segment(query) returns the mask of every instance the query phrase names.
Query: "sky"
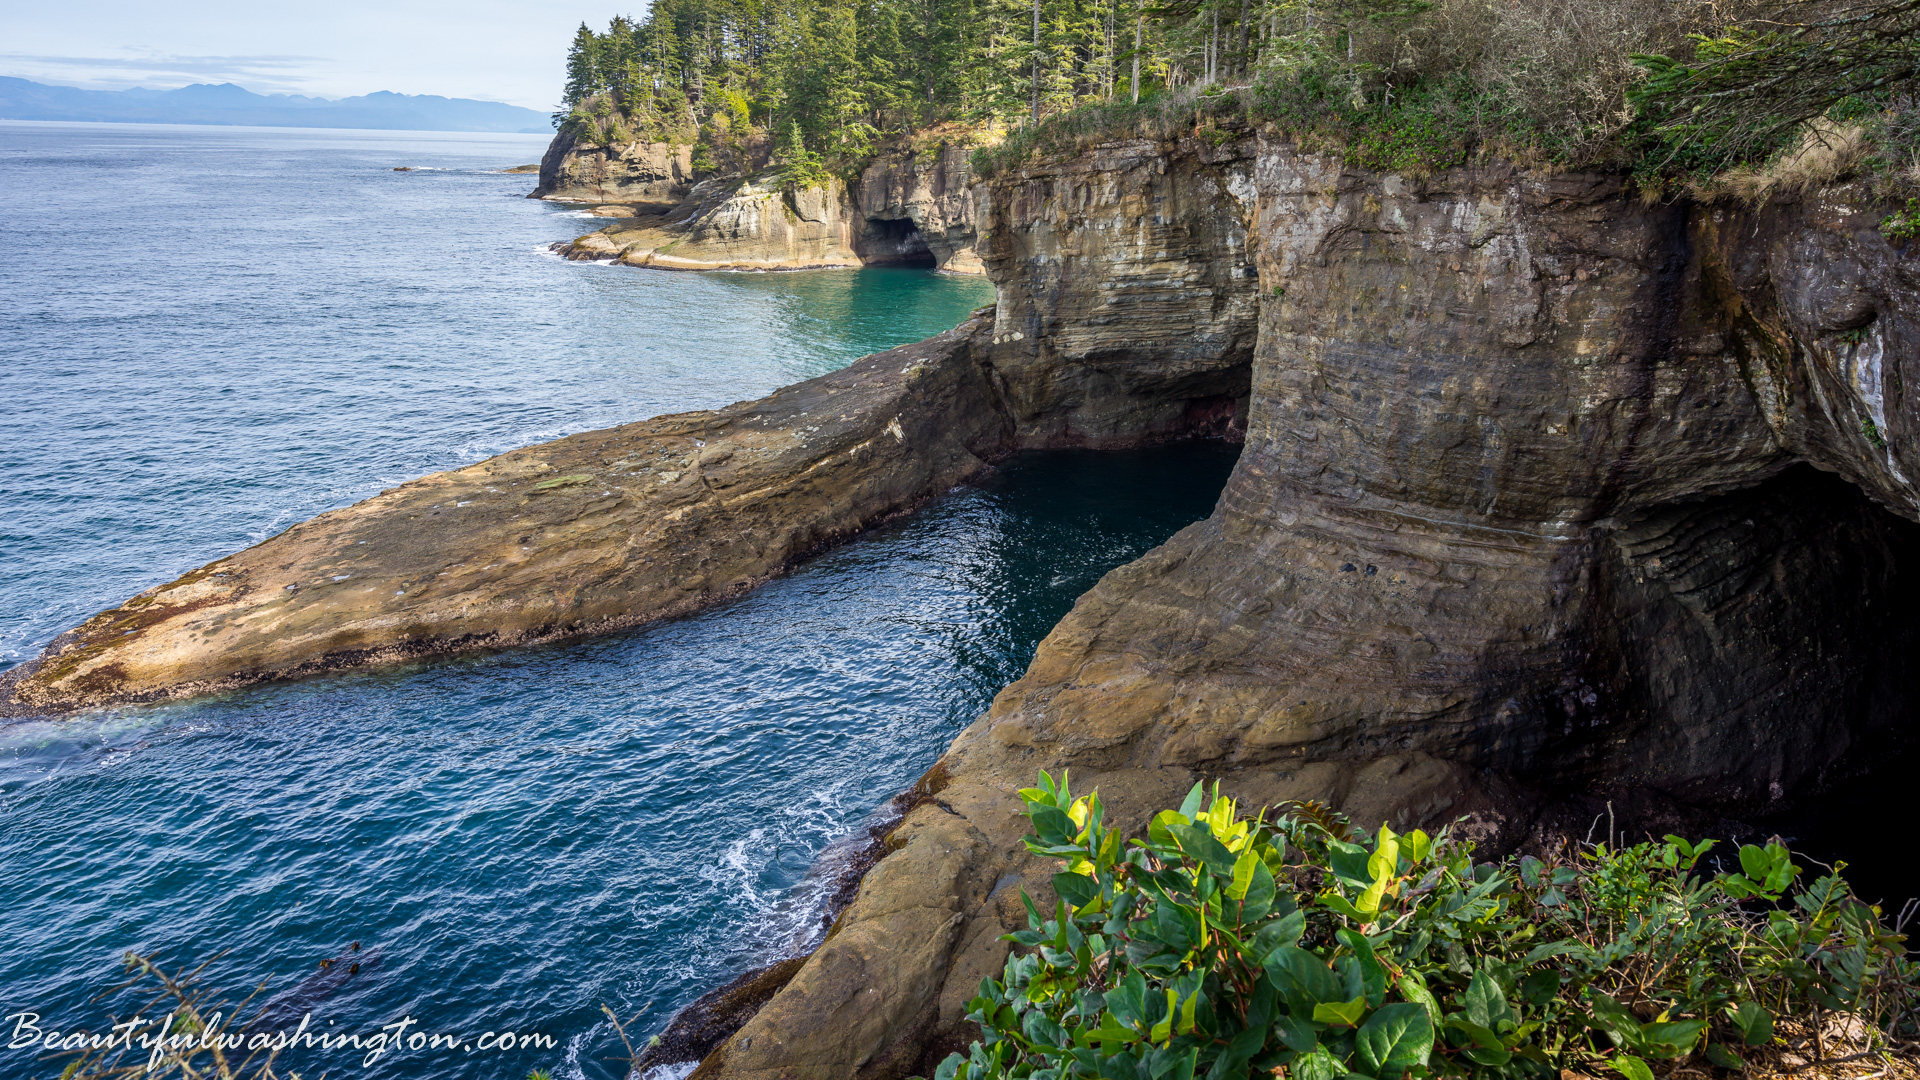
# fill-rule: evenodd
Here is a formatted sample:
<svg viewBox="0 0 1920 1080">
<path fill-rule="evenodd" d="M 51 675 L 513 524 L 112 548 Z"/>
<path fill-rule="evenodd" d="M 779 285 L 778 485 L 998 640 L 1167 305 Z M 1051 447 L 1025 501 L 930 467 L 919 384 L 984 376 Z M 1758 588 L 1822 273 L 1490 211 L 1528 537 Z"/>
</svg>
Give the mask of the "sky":
<svg viewBox="0 0 1920 1080">
<path fill-rule="evenodd" d="M 563 84 L 566 48 L 582 20 L 600 30 L 614 14 L 644 15 L 648 0 L 325 0 L 317 5 L 274 0 L 187 0 L 170 3 L 147 0 L 0 0 L 0 74 L 86 89 L 170 89 L 198 82 L 232 82 L 257 93 L 294 93 L 336 98 L 384 90 L 498 101 L 548 111 L 555 107 Z"/>
</svg>

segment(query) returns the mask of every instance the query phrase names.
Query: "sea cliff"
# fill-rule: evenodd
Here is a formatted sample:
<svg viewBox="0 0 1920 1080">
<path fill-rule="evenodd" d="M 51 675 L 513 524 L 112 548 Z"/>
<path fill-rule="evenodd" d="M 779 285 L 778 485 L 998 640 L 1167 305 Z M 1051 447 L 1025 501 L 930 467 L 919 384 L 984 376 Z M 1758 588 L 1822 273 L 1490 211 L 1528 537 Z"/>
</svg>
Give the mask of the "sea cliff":
<svg viewBox="0 0 1920 1080">
<path fill-rule="evenodd" d="M 1203 778 L 1258 806 L 1293 797 L 1331 800 L 1359 820 L 1429 825 L 1459 818 L 1493 849 L 1584 827 L 1607 800 L 1638 828 L 1760 812 L 1805 798 L 1862 766 L 1863 749 L 1913 715 L 1920 531 L 1913 476 L 1914 260 L 1876 230 L 1883 210 L 1855 188 L 1754 209 L 1640 201 L 1614 176 L 1465 168 L 1421 180 L 1363 172 L 1248 132 L 1237 140 L 1099 144 L 1069 159 L 1031 163 L 987 185 L 981 253 L 999 288 L 996 371 L 1072 352 L 1119 380 L 1153 354 L 1179 370 L 1192 337 L 1167 333 L 1155 307 L 1118 303 L 1145 268 L 1207 251 L 1212 280 L 1159 279 L 1191 312 L 1207 292 L 1219 306 L 1218 341 L 1255 329 L 1245 450 L 1214 515 L 1101 581 L 1043 642 L 1032 664 L 920 782 L 920 796 L 831 937 L 772 1001 L 702 1064 L 702 1077 L 896 1077 L 927 1070 L 971 1037 L 965 1002 L 1006 957 L 1002 934 L 1025 925 L 1022 890 L 1049 904 L 1051 869 L 1023 854 L 1016 791 L 1044 767 L 1103 793 L 1111 820 L 1131 829 Z M 1258 304 L 1233 306 L 1243 274 Z"/>
<path fill-rule="evenodd" d="M 181 693 L 387 658 L 573 635 L 689 610 L 749 587 L 820 545 L 933 496 L 1019 446 L 1117 446 L 1204 433 L 1245 439 L 1243 455 L 1212 516 L 1102 580 L 1044 640 L 1030 667 L 925 775 L 835 930 L 758 1012 L 705 1058 L 699 1076 L 889 1080 L 922 1071 L 969 1037 L 964 1003 L 1006 956 L 1001 934 L 1025 921 L 1020 892 L 1049 896 L 1048 872 L 1021 852 L 1017 789 L 1046 767 L 1102 791 L 1112 823 L 1134 827 L 1201 777 L 1254 804 L 1310 797 L 1401 827 L 1458 819 L 1495 849 L 1581 827 L 1607 800 L 1638 825 L 1715 820 L 1783 808 L 1838 783 L 1913 712 L 1920 613 L 1916 415 L 1903 387 L 1919 375 L 1920 261 L 1877 229 L 1885 210 L 1862 187 L 1839 187 L 1754 208 L 1640 200 L 1618 176 L 1473 166 L 1418 179 L 1357 169 L 1266 131 L 1228 124 L 1172 139 L 1115 139 L 1017 166 L 972 188 L 972 245 L 998 293 L 995 307 L 954 331 L 752 403 L 573 437 L 425 479 L 306 524 L 89 620 L 8 679 L 14 709 L 50 710 Z"/>
<path fill-rule="evenodd" d="M 559 248 L 569 258 L 619 261 L 630 265 L 679 270 L 775 270 L 887 265 L 927 266 L 949 272 L 977 274 L 983 269 L 974 251 L 975 211 L 967 146 L 952 141 L 920 146 L 904 139 L 884 146 L 850 184 L 834 177 L 816 185 L 794 188 L 783 183 L 777 170 L 763 167 L 745 174 L 706 177 L 695 184 L 689 152 L 660 142 L 607 146 L 581 143 L 564 132 L 547 151 L 535 197 L 608 206 L 625 213 L 622 220 Z"/>
</svg>

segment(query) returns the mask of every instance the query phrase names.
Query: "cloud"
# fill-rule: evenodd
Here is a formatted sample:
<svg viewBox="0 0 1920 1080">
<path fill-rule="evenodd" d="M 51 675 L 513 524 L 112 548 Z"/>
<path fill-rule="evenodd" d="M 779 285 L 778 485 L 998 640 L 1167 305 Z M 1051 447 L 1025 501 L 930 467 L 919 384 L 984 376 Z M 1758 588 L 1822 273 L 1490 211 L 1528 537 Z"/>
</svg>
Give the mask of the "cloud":
<svg viewBox="0 0 1920 1080">
<path fill-rule="evenodd" d="M 0 53 L 0 66 L 22 77 L 50 80 L 87 89 L 115 90 L 138 86 L 156 89 L 169 89 L 197 82 L 235 82 L 257 92 L 303 92 L 315 80 L 310 73 L 327 59 L 313 56 L 264 54 L 215 56 L 146 54 L 111 57 L 62 56 Z"/>
</svg>

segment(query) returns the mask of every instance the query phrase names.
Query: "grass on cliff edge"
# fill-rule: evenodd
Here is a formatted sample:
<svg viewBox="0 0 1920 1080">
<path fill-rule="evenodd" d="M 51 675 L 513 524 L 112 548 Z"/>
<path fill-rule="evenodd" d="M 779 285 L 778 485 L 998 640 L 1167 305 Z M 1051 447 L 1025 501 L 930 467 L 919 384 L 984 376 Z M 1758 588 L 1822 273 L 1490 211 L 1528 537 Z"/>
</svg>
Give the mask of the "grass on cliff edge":
<svg viewBox="0 0 1920 1080">
<path fill-rule="evenodd" d="M 1060 861 L 1050 914 L 1033 905 L 1000 980 L 985 980 L 969 1011 L 983 1038 L 941 1064 L 935 1079 L 1240 1080 L 1261 1073 L 1307 1080 L 1424 1080 L 1437 1077 L 1536 1080 L 1585 1075 L 1634 1080 L 1853 1065 L 1878 1075 L 1910 1075 L 1920 1022 L 1920 968 L 1906 957 L 1903 938 L 1834 871 L 1811 879 L 1779 843 L 1724 851 L 1711 841 L 1572 845 L 1548 857 L 1476 862 L 1471 843 L 1449 832 L 1365 835 L 1319 804 L 1297 803 L 1275 818 L 1241 818 L 1233 801 L 1196 785 L 1181 808 L 1157 814 L 1143 840 L 1106 828 L 1098 793 L 1078 798 L 1043 773 L 1038 787 L 1023 790 L 1032 854 Z"/>
</svg>

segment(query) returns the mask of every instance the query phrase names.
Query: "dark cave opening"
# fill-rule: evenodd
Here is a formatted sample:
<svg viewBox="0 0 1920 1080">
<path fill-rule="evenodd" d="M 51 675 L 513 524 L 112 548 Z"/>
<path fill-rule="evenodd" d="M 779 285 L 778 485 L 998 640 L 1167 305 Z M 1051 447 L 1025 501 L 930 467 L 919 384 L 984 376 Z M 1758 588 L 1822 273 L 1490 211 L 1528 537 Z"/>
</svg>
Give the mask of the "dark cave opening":
<svg viewBox="0 0 1920 1080">
<path fill-rule="evenodd" d="M 1838 476 L 1799 464 L 1754 487 L 1706 498 L 1663 504 L 1627 518 L 1608 536 L 1598 584 L 1599 621 L 1589 678 L 1612 698 L 1605 723 L 1564 745 L 1560 765 L 1584 776 L 1594 791 L 1635 788 L 1717 816 L 1748 840 L 1778 833 L 1804 854 L 1823 860 L 1845 859 L 1863 896 L 1895 903 L 1920 893 L 1920 869 L 1890 855 L 1892 834 L 1906 827 L 1905 779 L 1920 762 L 1915 720 L 1920 696 L 1920 526 L 1890 512 Z"/>
<path fill-rule="evenodd" d="M 905 218 L 868 218 L 857 252 L 866 265 L 933 269 L 939 262 L 914 222 Z"/>
</svg>

